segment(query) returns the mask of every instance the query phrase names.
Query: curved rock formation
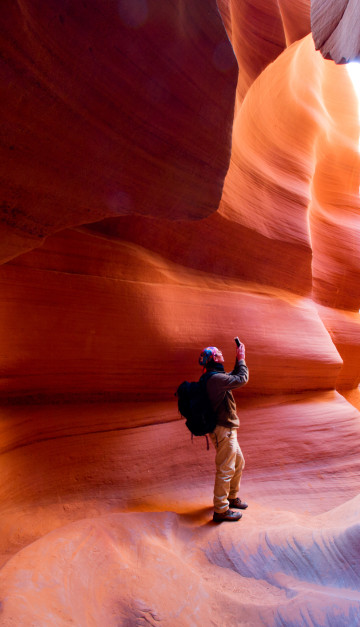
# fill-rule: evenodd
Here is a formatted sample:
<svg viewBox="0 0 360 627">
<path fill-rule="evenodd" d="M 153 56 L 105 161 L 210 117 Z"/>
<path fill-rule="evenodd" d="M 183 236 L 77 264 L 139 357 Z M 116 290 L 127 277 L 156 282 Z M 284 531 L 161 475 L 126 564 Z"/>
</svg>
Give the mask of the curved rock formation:
<svg viewBox="0 0 360 627">
<path fill-rule="evenodd" d="M 201 7 L 196 3 L 144 1 L 68 2 L 60 8 L 57 1 L 24 0 L 18 3 L 6 2 L 2 12 L 1 52 L 4 59 L 0 75 L 4 90 L 1 102 L 2 136 L 0 181 L 2 192 L 0 232 L 2 262 L 40 244 L 44 237 L 66 227 L 95 221 L 105 217 L 135 213 L 170 218 L 200 218 L 217 209 L 229 160 L 232 121 L 237 74 L 236 61 L 214 0 Z"/>
<path fill-rule="evenodd" d="M 239 282 L 234 275 L 227 276 L 210 265 L 209 272 L 187 269 L 137 245 L 71 232 L 64 233 L 49 240 L 41 249 L 7 265 L 0 272 L 1 287 L 4 300 L 23 303 L 19 312 L 8 306 L 3 313 L 4 323 L 9 329 L 2 348 L 8 357 L 7 370 L 1 384 L 2 398 L 23 397 L 61 400 L 106 398 L 116 400 L 172 399 L 179 380 L 198 375 L 197 359 L 200 347 L 212 342 L 224 346 L 224 355 L 233 362 L 233 347 L 228 338 L 240 333 L 247 345 L 259 348 L 250 351 L 248 361 L 253 375 L 243 393 L 247 395 L 285 393 L 304 390 L 333 388 L 342 363 L 312 301 L 276 287 Z M 194 236 L 201 242 L 201 233 L 195 227 Z M 138 229 L 152 242 L 151 235 L 142 228 Z M 139 380 L 135 373 L 142 371 L 145 363 L 146 369 Z M 278 246 L 279 254 L 290 248 Z M 273 361 L 272 369 L 268 370 L 268 359 Z M 230 249 L 236 254 L 236 240 Z M 230 264 L 237 256 L 224 259 Z M 160 229 L 155 237 L 165 234 Z"/>
<path fill-rule="evenodd" d="M 359 24 L 360 12 L 360 8 L 357 0 L 311 0 L 311 25 L 315 43 L 316 49 L 320 50 L 323 55 L 326 59 L 331 59 L 340 64 L 352 61 L 360 60 L 360 48 L 359 39 L 360 29 Z"/>
<path fill-rule="evenodd" d="M 235 0 L 219 0 L 218 4 L 239 64 L 238 97 L 241 101 L 254 81 L 268 65 L 276 59 L 287 46 L 310 33 L 310 8 L 308 0 L 298 0 L 294 2 L 290 0 L 255 0 L 239 2 Z"/>
<path fill-rule="evenodd" d="M 0 613 L 2 626 L 132 624 L 201 625 L 357 625 L 360 613 L 359 572 L 357 561 L 359 502 L 358 489 L 360 430 L 359 202 L 358 103 L 345 68 L 325 59 L 314 49 L 307 1 L 218 0 L 205 3 L 134 1 L 64 3 L 24 0 L 3 6 L 4 78 L 9 98 L 2 103 L 5 134 L 1 180 L 3 194 L 1 290 L 0 421 L 1 582 Z M 247 461 L 241 491 L 250 505 L 241 522 L 228 527 L 211 523 L 214 455 L 200 438 L 193 441 L 178 413 L 174 393 L 181 380 L 199 378 L 198 353 L 205 344 L 221 346 L 228 369 L 233 366 L 235 334 L 245 342 L 251 381 L 236 394 L 241 421 L 239 438 Z"/>
<path fill-rule="evenodd" d="M 338 515 L 348 519 L 348 527 L 335 525 L 330 515 L 317 516 L 309 527 L 307 518 L 300 515 L 295 525 L 293 517 L 283 512 L 276 513 L 270 523 L 259 524 L 255 513 L 250 514 L 245 536 L 240 538 L 235 525 L 220 534 L 214 529 L 192 531 L 188 519 L 169 513 L 119 514 L 70 525 L 60 531 L 55 531 L 24 550 L 3 569 L 0 579 L 4 591 L 14 588 L 22 591 L 17 599 L 12 598 L 3 615 L 4 625 L 16 613 L 22 624 L 29 625 L 30 621 L 57 624 L 75 623 L 116 626 L 120 624 L 170 624 L 178 626 L 217 623 L 219 616 L 219 624 L 312 624 L 316 615 L 316 625 L 339 623 L 339 616 L 346 616 L 347 623 L 355 626 L 359 610 L 358 593 L 360 574 L 357 558 L 359 497 L 337 511 Z M 46 553 L 50 542 L 53 549 L 44 566 L 38 564 L 39 555 Z M 30 582 L 24 571 L 24 565 L 33 573 Z M 329 545 L 336 545 L 335 555 L 328 550 Z M 339 573 L 342 579 L 342 589 L 337 588 Z M 257 527 L 251 530 L 250 519 Z M 37 600 L 36 608 L 33 601 L 35 595 Z"/>
</svg>

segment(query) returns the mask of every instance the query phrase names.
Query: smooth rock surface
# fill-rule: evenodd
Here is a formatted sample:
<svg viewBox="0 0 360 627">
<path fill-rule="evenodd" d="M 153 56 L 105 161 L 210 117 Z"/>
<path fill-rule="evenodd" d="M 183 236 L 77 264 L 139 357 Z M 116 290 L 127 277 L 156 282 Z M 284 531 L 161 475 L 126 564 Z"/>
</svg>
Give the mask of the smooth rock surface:
<svg viewBox="0 0 360 627">
<path fill-rule="evenodd" d="M 0 506 L 0 623 L 6 627 L 90 627 L 126 625 L 284 627 L 356 627 L 360 624 L 359 565 L 360 382 L 359 201 L 358 102 L 345 67 L 324 59 L 315 48 L 310 28 L 309 0 L 227 0 L 196 2 L 144 0 L 47 2 L 6 0 L 2 12 L 2 114 L 0 266 Z M 247 461 L 240 494 L 249 504 L 240 523 L 216 525 L 211 521 L 215 454 L 203 438 L 192 438 L 177 410 L 175 392 L 181 380 L 199 378 L 198 355 L 203 346 L 215 344 L 223 350 L 228 371 L 234 364 L 236 334 L 245 342 L 250 382 L 235 394 L 241 422 L 238 438 Z M 345 11 L 341 28 L 354 33 Z M 334 4 L 329 3 L 330 31 L 334 25 Z"/>
<path fill-rule="evenodd" d="M 316 49 L 319 49 L 325 58 L 334 60 L 338 64 L 360 60 L 360 26 L 359 22 L 360 16 L 360 7 L 357 0 L 311 0 L 311 26 L 314 38 Z"/>
<path fill-rule="evenodd" d="M 3 90 L 0 107 L 2 126 L 0 185 L 2 190 L 0 216 L 1 262 L 40 245 L 45 237 L 66 227 L 95 221 L 107 216 L 134 214 L 193 219 L 208 215 L 217 209 L 230 156 L 232 122 L 237 75 L 236 60 L 214 0 L 198 3 L 117 0 L 59 3 L 55 0 L 22 0 L 19 4 L 7 0 L 2 7 L 2 28 L 0 48 L 4 61 L 0 69 L 0 77 Z"/>
</svg>

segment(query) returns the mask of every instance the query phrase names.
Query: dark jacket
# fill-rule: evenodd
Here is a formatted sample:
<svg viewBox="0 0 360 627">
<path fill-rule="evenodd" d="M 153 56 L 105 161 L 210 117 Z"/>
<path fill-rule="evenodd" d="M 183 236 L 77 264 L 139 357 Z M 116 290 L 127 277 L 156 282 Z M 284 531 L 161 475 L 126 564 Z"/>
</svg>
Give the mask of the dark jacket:
<svg viewBox="0 0 360 627">
<path fill-rule="evenodd" d="M 209 368 L 207 372 L 217 372 L 207 380 L 207 392 L 214 410 L 215 410 L 218 418 L 216 424 L 227 427 L 238 428 L 240 424 L 239 418 L 236 412 L 236 405 L 234 397 L 231 390 L 243 386 L 248 382 L 249 376 L 248 368 L 244 360 L 238 360 L 232 372 L 228 373 Z"/>
</svg>

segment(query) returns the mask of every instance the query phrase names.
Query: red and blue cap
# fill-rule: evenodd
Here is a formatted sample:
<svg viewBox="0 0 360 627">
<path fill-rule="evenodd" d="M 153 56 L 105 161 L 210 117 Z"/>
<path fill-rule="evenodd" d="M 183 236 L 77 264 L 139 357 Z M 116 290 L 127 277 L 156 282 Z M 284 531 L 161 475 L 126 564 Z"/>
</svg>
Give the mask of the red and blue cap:
<svg viewBox="0 0 360 627">
<path fill-rule="evenodd" d="M 214 358 L 214 356 L 220 352 L 218 348 L 214 346 L 207 346 L 209 347 L 204 348 L 201 353 L 199 359 L 199 364 L 204 367 Z"/>
</svg>

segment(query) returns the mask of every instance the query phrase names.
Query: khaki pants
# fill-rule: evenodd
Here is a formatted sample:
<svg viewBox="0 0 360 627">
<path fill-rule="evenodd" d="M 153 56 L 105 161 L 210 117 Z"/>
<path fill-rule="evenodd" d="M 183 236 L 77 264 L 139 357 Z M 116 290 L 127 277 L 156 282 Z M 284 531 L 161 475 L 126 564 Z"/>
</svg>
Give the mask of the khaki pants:
<svg viewBox="0 0 360 627">
<path fill-rule="evenodd" d="M 229 507 L 228 499 L 236 498 L 239 490 L 242 472 L 245 466 L 245 461 L 237 439 L 237 429 L 224 427 L 217 425 L 213 433 L 209 434 L 216 451 L 215 464 L 216 462 L 216 472 L 214 490 L 214 511 L 220 513 L 227 511 Z"/>
</svg>

